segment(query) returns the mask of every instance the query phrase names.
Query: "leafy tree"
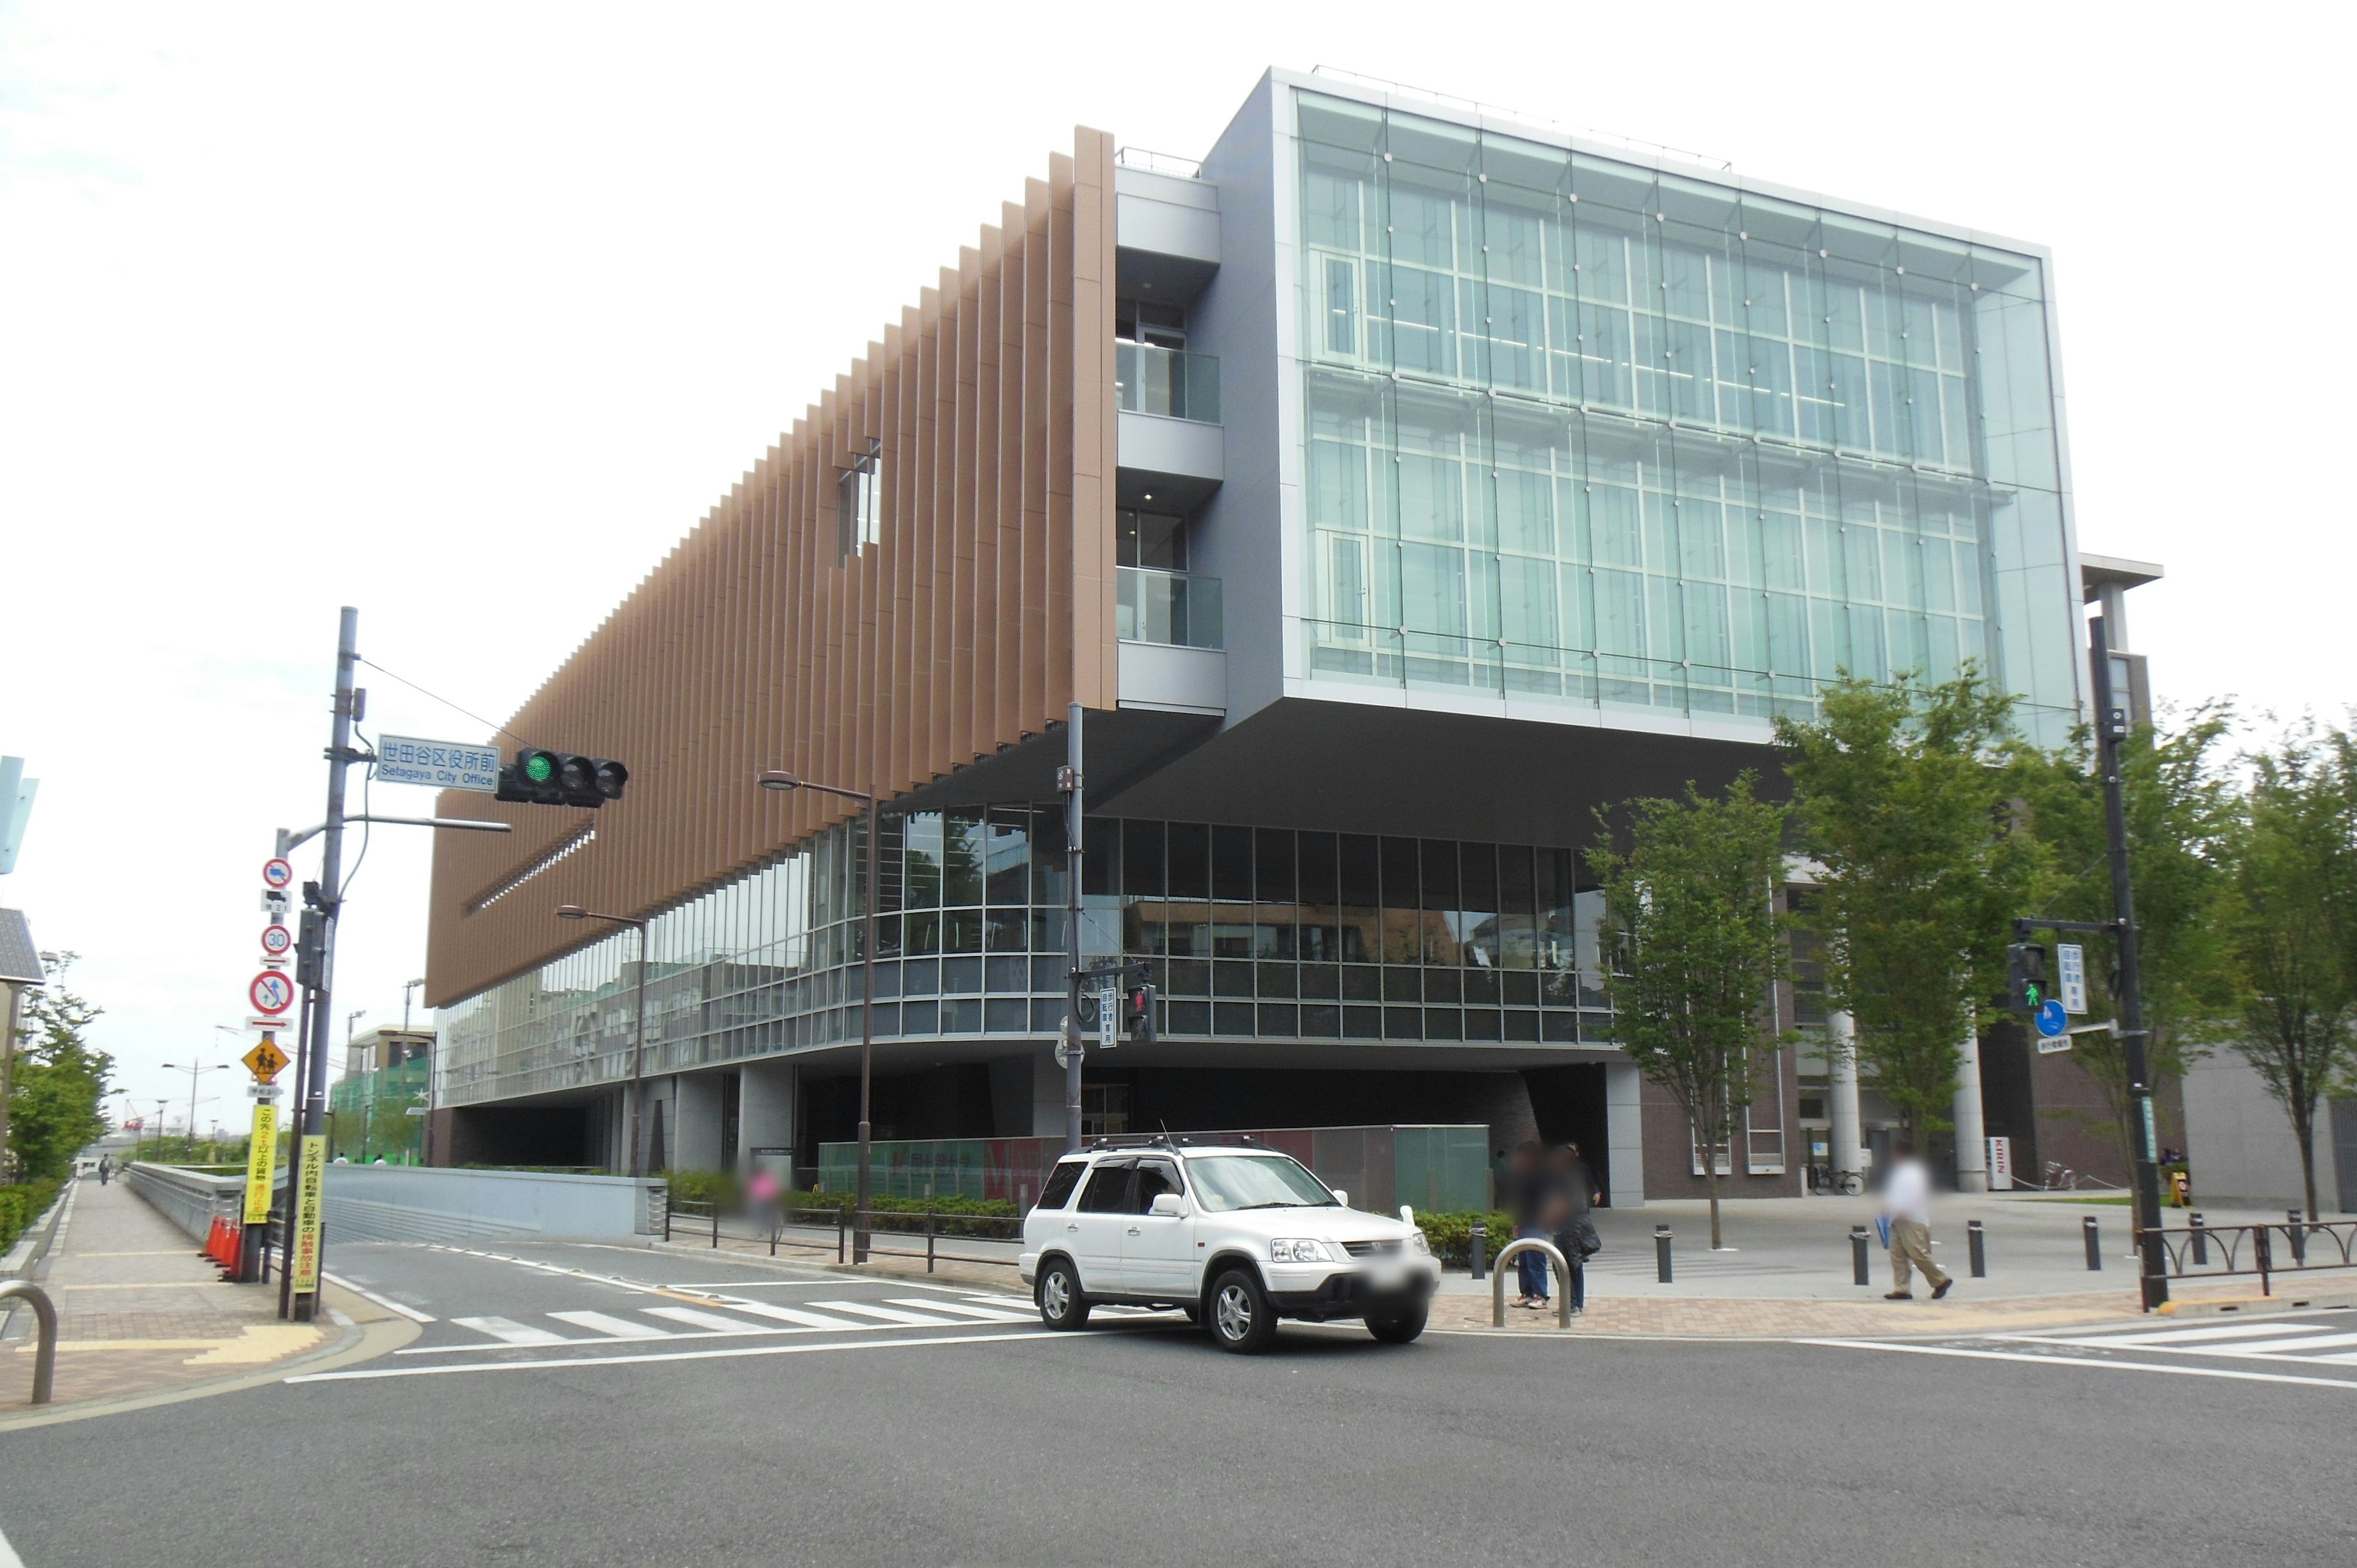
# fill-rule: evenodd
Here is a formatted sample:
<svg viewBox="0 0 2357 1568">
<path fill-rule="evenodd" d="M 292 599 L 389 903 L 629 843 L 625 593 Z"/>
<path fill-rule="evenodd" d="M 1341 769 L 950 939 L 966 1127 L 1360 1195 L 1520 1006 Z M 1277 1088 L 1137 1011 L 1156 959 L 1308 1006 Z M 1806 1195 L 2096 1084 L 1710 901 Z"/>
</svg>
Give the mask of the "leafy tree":
<svg viewBox="0 0 2357 1568">
<path fill-rule="evenodd" d="M 2030 908 L 2041 866 L 2040 852 L 2014 809 L 2021 749 L 2009 723 L 2013 698 L 1994 693 L 1969 664 L 1955 680 L 1929 685 L 1908 674 L 1880 684 L 1847 677 L 1823 692 L 1818 721 L 1777 720 L 1802 848 L 1822 867 L 1808 918 L 1823 945 L 1829 1005 L 1849 1012 L 1856 1023 L 1855 1048 L 1916 1135 L 1944 1127 L 1977 1000 L 2001 992 L 2009 921 Z"/>
<path fill-rule="evenodd" d="M 2298 1145 L 2308 1215 L 2319 1216 L 2314 1167 L 2315 1118 L 2319 1096 L 2339 1086 L 2357 1065 L 2357 779 L 2351 777 L 2352 748 L 2347 735 L 2304 726 L 2249 760 L 2252 771 L 2244 813 L 2230 843 L 2233 866 L 2225 904 L 2225 935 L 2235 980 L 2237 1032 L 2232 1043 L 2286 1111 Z"/>
<path fill-rule="evenodd" d="M 2239 790 L 2218 754 L 2234 722 L 2228 705 L 2206 703 L 2172 727 L 2140 727 L 2121 746 L 2120 756 L 2140 952 L 2148 1071 L 2155 1086 L 2181 1076 L 2234 1002 L 2223 927 L 2217 915 L 2228 872 L 2228 848 L 2239 811 Z M 2083 734 L 2074 747 L 2024 762 L 2021 771 L 2033 829 L 2051 852 L 2052 875 L 2040 911 L 2072 919 L 2100 921 L 2113 918 L 2111 871 L 2101 782 L 2086 768 L 2093 748 Z M 2105 1096 L 2107 1128 L 2118 1140 L 2125 1163 L 2134 1157 L 2133 1106 L 2123 1044 L 2108 1033 L 2076 1036 L 2072 1055 Z M 2116 1017 L 2110 945 L 2098 937 L 2088 943 L 2091 1015 Z"/>
<path fill-rule="evenodd" d="M 1604 886 L 1607 923 L 1616 951 L 1604 980 L 1621 1044 L 1640 1071 L 1676 1098 L 1702 1158 L 1709 1193 L 1712 1248 L 1721 1246 L 1718 1155 L 1731 1148 L 1753 1095 L 1753 1047 L 1776 1043 L 1771 986 L 1783 972 L 1785 954 L 1773 897 L 1781 878 L 1782 808 L 1755 800 L 1753 775 L 1745 773 L 1717 800 L 1704 797 L 1689 783 L 1684 800 L 1648 799 L 1629 802 L 1627 846 L 1621 849 L 1602 811 L 1603 832 L 1587 857 Z"/>
<path fill-rule="evenodd" d="M 89 1047 L 85 1031 L 102 1012 L 66 987 L 63 977 L 77 955 L 61 953 L 47 985 L 34 991 L 26 1007 L 8 1090 L 8 1150 L 15 1155 L 16 1178 L 63 1177 L 80 1150 L 103 1134 L 106 1125 L 100 1108 L 113 1064 L 110 1056 Z"/>
</svg>

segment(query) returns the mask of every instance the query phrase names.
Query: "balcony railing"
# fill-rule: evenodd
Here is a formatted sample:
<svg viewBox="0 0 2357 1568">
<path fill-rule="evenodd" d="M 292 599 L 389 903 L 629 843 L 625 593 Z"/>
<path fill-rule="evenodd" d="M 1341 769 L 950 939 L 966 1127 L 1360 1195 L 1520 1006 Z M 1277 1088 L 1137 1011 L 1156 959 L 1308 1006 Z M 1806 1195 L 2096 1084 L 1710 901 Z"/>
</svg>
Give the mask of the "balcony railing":
<svg viewBox="0 0 2357 1568">
<path fill-rule="evenodd" d="M 1223 648 L 1222 584 L 1217 578 L 1123 566 L 1117 573 L 1116 636 L 1125 640 L 1215 650 Z"/>
<path fill-rule="evenodd" d="M 1116 398 L 1121 410 L 1217 424 L 1221 421 L 1219 360 L 1214 357 L 1117 340 Z"/>
</svg>

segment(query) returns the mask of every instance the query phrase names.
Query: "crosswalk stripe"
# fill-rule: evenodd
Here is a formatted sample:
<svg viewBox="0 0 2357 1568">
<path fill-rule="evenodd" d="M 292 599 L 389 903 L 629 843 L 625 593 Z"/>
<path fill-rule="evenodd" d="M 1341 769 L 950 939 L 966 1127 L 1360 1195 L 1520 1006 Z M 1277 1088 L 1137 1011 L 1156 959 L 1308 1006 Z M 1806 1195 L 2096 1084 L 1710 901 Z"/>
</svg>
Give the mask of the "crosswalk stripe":
<svg viewBox="0 0 2357 1568">
<path fill-rule="evenodd" d="M 2176 1328 L 2164 1331 L 2120 1335 L 2069 1337 L 2067 1343 L 2092 1346 L 2154 1346 L 2188 1344 L 2243 1338 L 2255 1338 L 2287 1334 L 2319 1334 L 2326 1326 L 2253 1322 L 2229 1325 Z"/>
<path fill-rule="evenodd" d="M 723 1332 L 763 1332 L 744 1321 L 691 1308 L 667 1306 L 646 1308 L 647 1314 L 705 1329 Z"/>
<path fill-rule="evenodd" d="M 594 1311 L 555 1311 L 546 1315 L 552 1318 L 614 1337 L 637 1338 L 669 1337 L 672 1331 Z"/>
<path fill-rule="evenodd" d="M 1037 1314 L 1028 1311 L 1011 1311 L 955 1301 L 924 1298 L 888 1298 L 893 1305 L 956 1315 L 991 1322 L 1019 1322 L 1032 1320 Z"/>
<path fill-rule="evenodd" d="M 834 1311 L 872 1317 L 889 1323 L 941 1326 L 953 1323 L 953 1319 L 909 1312 L 897 1308 L 845 1300 L 815 1301 L 813 1305 Z"/>
<path fill-rule="evenodd" d="M 819 1329 L 851 1329 L 870 1326 L 853 1320 L 804 1310 L 731 1298 L 722 1304 L 731 1311 Z"/>
<path fill-rule="evenodd" d="M 2218 1347 L 2216 1354 L 2236 1356 L 2255 1356 L 2341 1348 L 2357 1345 L 2357 1333 L 2343 1333 L 2287 1337 Z"/>
<path fill-rule="evenodd" d="M 451 1321 L 459 1326 L 489 1335 L 508 1344 L 536 1346 L 571 1343 L 565 1337 L 536 1327 L 530 1327 L 501 1316 L 454 1317 Z"/>
<path fill-rule="evenodd" d="M 1002 1294 L 974 1292 L 963 1293 L 963 1298 L 978 1304 L 1021 1310 L 1027 1313 L 1036 1310 L 1036 1304 L 1028 1299 Z"/>
</svg>

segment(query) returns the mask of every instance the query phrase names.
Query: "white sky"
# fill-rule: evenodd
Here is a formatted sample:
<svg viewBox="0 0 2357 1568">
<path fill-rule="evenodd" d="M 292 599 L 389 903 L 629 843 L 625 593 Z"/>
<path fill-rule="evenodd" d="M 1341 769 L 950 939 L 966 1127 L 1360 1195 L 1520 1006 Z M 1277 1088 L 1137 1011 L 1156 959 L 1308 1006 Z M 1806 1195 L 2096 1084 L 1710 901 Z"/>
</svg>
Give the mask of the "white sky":
<svg viewBox="0 0 2357 1568">
<path fill-rule="evenodd" d="M 1083 122 L 1127 144 L 1193 156 L 1206 150 L 1265 65 L 1334 65 L 1733 159 L 1738 172 L 2042 242 L 2055 251 L 2082 546 L 2166 563 L 2170 577 L 2132 599 L 2132 628 L 2164 697 L 2339 714 L 2352 692 L 2345 601 L 2357 560 L 2331 442 L 2303 456 L 2272 441 L 2285 408 L 2339 408 L 2356 345 L 2336 276 L 2349 254 L 2348 7 L 1413 5 L 1126 6 L 185 6 L 0 1 L 0 745 L 44 781 L 24 854 L 0 900 L 27 911 L 41 946 L 80 951 L 73 984 L 108 1010 L 98 1034 L 135 1095 L 188 1097 L 162 1062 L 232 1060 L 260 926 L 257 873 L 276 829 L 318 821 L 337 607 L 360 607 L 364 654 L 478 713 L 503 720 L 661 555 Z M 428 845 L 421 830 L 384 829 L 354 885 L 334 1004 L 397 1024 L 404 980 L 422 972 Z M 367 671 L 375 729 L 479 741 L 482 728 Z M 242 1073 L 206 1078 L 197 1120 L 242 1121 Z M 378 810 L 424 809 L 428 793 L 385 787 Z"/>
</svg>

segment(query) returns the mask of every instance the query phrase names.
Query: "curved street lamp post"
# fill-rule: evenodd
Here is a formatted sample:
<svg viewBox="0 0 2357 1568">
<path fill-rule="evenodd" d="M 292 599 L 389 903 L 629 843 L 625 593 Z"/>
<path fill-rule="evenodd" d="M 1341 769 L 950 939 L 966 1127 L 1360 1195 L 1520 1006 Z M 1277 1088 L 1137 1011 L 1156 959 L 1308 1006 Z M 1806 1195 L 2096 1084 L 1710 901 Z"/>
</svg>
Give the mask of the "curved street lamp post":
<svg viewBox="0 0 2357 1568">
<path fill-rule="evenodd" d="M 646 979 L 649 961 L 649 919 L 596 912 L 568 903 L 558 907 L 554 912 L 557 918 L 569 920 L 592 919 L 635 928 L 640 939 L 631 1071 L 629 1099 L 630 1175 L 634 1178 L 643 1176 L 643 1154 L 640 1137 L 640 1123 L 643 1095 L 643 1053 L 646 1009 Z"/>
</svg>

